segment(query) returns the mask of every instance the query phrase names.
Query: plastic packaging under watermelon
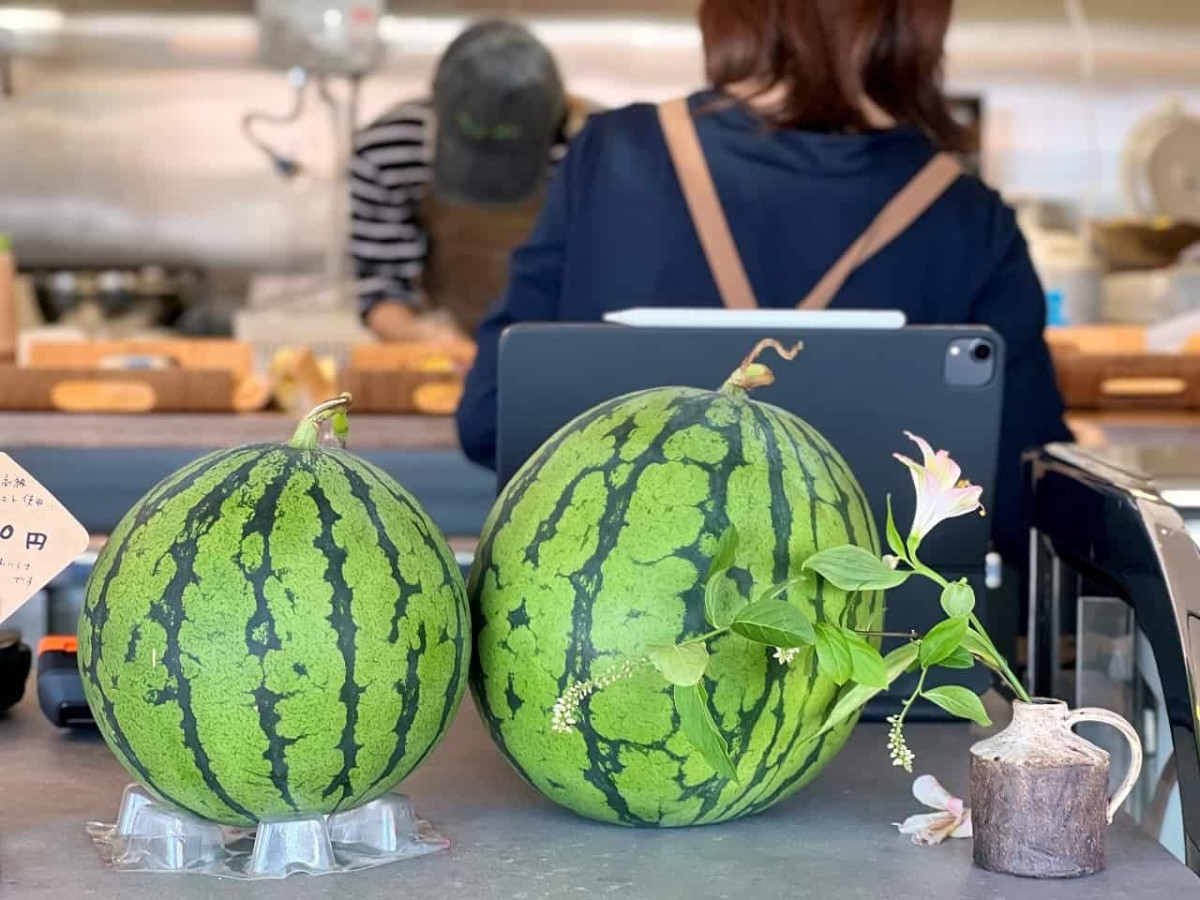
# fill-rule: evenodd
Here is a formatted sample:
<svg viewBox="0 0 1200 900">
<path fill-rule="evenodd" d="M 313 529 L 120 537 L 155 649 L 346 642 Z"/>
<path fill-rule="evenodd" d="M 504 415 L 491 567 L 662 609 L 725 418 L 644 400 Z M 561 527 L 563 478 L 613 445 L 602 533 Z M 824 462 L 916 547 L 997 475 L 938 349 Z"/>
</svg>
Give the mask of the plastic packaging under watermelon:
<svg viewBox="0 0 1200 900">
<path fill-rule="evenodd" d="M 125 790 L 116 824 L 89 823 L 87 829 L 108 868 L 129 872 L 170 872 L 206 875 L 244 880 L 279 879 L 298 873 L 317 875 L 370 868 L 447 849 L 450 842 L 436 833 L 428 823 L 416 817 L 408 798 L 392 793 L 345 813 L 261 824 L 255 829 L 230 828 L 200 819 L 159 802 L 138 785 L 129 785 Z"/>
</svg>

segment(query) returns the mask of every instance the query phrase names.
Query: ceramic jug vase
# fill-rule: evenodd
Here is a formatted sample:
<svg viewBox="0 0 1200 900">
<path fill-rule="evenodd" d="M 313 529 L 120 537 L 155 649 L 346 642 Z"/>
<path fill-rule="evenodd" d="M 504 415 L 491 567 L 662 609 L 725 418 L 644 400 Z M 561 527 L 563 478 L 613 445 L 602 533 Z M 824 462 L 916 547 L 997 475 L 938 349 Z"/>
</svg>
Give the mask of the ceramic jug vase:
<svg viewBox="0 0 1200 900">
<path fill-rule="evenodd" d="M 1014 702 L 1012 723 L 1001 733 L 977 743 L 971 750 L 971 796 L 975 863 L 987 870 L 1041 878 L 1077 877 L 1101 871 L 1105 865 L 1105 840 L 1107 827 L 1137 780 L 1143 760 L 1139 735 L 1125 719 L 1107 710 L 1090 708 L 1071 711 L 1062 701 L 1037 699 L 1030 702 Z M 1072 727 L 1083 722 L 1101 722 L 1117 728 L 1129 743 L 1132 751 L 1130 769 L 1111 801 L 1108 796 L 1109 753 L 1072 732 Z"/>
</svg>

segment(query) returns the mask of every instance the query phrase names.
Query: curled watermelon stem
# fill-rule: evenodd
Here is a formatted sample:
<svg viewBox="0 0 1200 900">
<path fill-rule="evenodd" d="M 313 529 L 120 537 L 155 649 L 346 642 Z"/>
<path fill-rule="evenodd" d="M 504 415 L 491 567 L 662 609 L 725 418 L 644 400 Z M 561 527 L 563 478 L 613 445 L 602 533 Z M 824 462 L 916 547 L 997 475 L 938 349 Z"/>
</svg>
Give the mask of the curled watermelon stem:
<svg viewBox="0 0 1200 900">
<path fill-rule="evenodd" d="M 300 421 L 289 444 L 293 448 L 305 450 L 314 450 L 318 448 L 320 430 L 323 423 L 328 420 L 332 420 L 334 433 L 340 443 L 344 444 L 348 433 L 348 414 L 352 401 L 352 394 L 344 392 L 336 397 L 320 404 L 312 410 Z"/>
<path fill-rule="evenodd" d="M 721 388 L 723 392 L 733 394 L 744 393 L 755 388 L 772 384 L 775 379 L 773 371 L 766 365 L 758 362 L 758 358 L 768 349 L 772 349 L 787 362 L 793 360 L 803 348 L 803 342 L 798 342 L 787 348 L 775 339 L 768 338 L 760 341 L 747 356 L 737 370 L 732 373 Z"/>
</svg>

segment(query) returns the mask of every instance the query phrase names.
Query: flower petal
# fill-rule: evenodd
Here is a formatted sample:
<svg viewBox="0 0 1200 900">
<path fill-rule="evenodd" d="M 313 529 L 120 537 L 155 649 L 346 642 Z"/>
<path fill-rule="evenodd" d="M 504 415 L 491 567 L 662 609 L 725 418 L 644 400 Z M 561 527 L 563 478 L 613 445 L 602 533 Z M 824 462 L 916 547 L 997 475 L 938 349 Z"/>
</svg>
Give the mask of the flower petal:
<svg viewBox="0 0 1200 900">
<path fill-rule="evenodd" d="M 912 791 L 914 798 L 924 805 L 937 810 L 952 811 L 956 816 L 961 814 L 961 802 L 947 791 L 934 776 L 926 774 L 918 777 L 913 784 Z M 951 801 L 957 801 L 958 809 L 951 810 Z"/>
<path fill-rule="evenodd" d="M 928 468 L 935 454 L 931 446 L 925 439 L 905 430 L 904 435 L 917 444 L 922 453 L 923 459 L 923 467 Z"/>
<path fill-rule="evenodd" d="M 970 809 L 966 809 L 959 825 L 955 830 L 951 832 L 950 837 L 955 838 L 969 838 L 973 837 L 973 829 Z"/>
<path fill-rule="evenodd" d="M 954 832 L 960 825 L 960 821 L 958 817 L 948 812 L 936 812 L 911 816 L 896 826 L 902 834 L 910 835 L 914 844 L 925 846 L 939 844 Z"/>
</svg>

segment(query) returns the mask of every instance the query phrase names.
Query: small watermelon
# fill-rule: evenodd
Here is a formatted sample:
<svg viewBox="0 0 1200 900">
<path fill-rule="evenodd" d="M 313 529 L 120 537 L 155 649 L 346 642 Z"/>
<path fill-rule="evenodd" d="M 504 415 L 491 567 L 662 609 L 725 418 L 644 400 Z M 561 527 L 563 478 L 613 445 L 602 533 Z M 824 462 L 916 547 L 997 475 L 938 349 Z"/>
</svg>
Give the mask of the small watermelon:
<svg viewBox="0 0 1200 900">
<path fill-rule="evenodd" d="M 468 585 L 477 633 L 471 687 L 494 740 L 518 771 L 548 798 L 590 818 L 630 826 L 682 826 L 723 821 L 762 811 L 804 786 L 838 752 L 855 720 L 817 737 L 840 689 L 818 671 L 811 649 L 785 665 L 768 648 L 729 633 L 709 643 L 713 655 L 704 681 L 710 714 L 728 745 L 737 780 L 720 776 L 683 734 L 667 682 L 649 667 L 621 679 L 618 667 L 656 646 L 708 633 L 704 599 L 706 574 L 721 537 L 733 525 L 739 538 L 732 576 L 747 599 L 803 574 L 802 563 L 818 550 L 849 542 L 878 555 L 878 536 L 868 502 L 844 460 L 815 429 L 787 411 L 749 399 L 746 390 L 773 378 L 752 356 L 720 391 L 670 387 L 630 394 L 592 409 L 562 428 L 527 463 L 505 488 L 486 525 Z M 882 624 L 882 593 L 845 594 L 813 575 L 787 595 L 813 618 L 862 629 Z M 568 687 L 597 678 L 609 685 L 589 696 L 576 726 L 564 735 L 552 729 L 553 708 Z"/>
<path fill-rule="evenodd" d="M 89 580 L 79 628 L 79 664 L 89 704 L 105 740 L 133 777 L 162 800 L 207 819 L 235 826 L 347 810 L 387 792 L 420 763 L 444 734 L 462 698 L 471 647 L 464 580 L 444 539 L 418 503 L 382 470 L 342 450 L 318 447 L 318 423 L 327 416 L 344 425 L 347 395 L 313 410 L 290 443 L 245 446 L 208 455 L 155 486 L 122 520 L 103 549 Z"/>
</svg>

